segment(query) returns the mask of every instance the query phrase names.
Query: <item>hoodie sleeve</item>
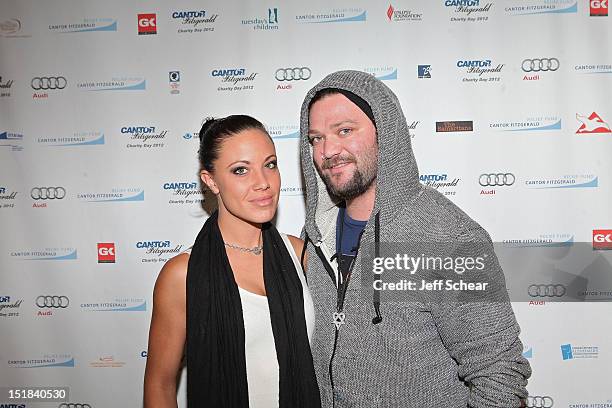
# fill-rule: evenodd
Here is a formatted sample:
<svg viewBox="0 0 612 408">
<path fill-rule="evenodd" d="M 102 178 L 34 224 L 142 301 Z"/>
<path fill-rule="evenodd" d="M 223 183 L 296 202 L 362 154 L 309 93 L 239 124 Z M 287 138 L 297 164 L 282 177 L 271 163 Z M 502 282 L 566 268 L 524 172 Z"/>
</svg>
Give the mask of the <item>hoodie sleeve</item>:
<svg viewBox="0 0 612 408">
<path fill-rule="evenodd" d="M 493 246 L 487 232 L 477 226 L 468 230 L 459 236 L 459 247 L 469 247 L 474 256 L 484 253 L 491 254 L 485 264 L 484 279 L 490 282 L 497 290 L 498 294 L 484 299 L 468 298 L 441 303 L 433 311 L 434 319 L 443 343 L 451 356 L 458 363 L 458 375 L 469 387 L 468 407 L 477 408 L 502 408 L 523 406 L 521 400 L 527 398 L 528 394 L 526 389 L 527 381 L 531 374 L 531 369 L 527 360 L 522 356 L 523 346 L 519 338 L 520 329 L 508 298 L 503 271 L 493 251 Z M 454 256 L 465 256 L 465 252 L 461 251 Z"/>
</svg>

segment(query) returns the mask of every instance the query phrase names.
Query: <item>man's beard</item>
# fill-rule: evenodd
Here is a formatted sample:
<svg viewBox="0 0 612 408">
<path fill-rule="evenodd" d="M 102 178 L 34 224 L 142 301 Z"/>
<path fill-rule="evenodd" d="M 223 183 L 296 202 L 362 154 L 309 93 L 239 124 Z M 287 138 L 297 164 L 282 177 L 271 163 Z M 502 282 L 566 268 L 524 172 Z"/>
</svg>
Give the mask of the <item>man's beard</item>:
<svg viewBox="0 0 612 408">
<path fill-rule="evenodd" d="M 348 155 L 338 156 L 324 161 L 321 166 L 322 170 L 317 170 L 325 183 L 329 194 L 336 198 L 346 201 L 351 200 L 366 192 L 376 180 L 377 174 L 377 151 L 375 150 L 372 152 L 365 152 L 362 156 L 361 165 L 357 166 L 356 158 L 352 155 Z M 324 169 L 329 169 L 339 163 L 354 163 L 356 168 L 351 179 L 342 185 L 334 185 L 332 181 L 333 176 L 323 173 Z"/>
</svg>

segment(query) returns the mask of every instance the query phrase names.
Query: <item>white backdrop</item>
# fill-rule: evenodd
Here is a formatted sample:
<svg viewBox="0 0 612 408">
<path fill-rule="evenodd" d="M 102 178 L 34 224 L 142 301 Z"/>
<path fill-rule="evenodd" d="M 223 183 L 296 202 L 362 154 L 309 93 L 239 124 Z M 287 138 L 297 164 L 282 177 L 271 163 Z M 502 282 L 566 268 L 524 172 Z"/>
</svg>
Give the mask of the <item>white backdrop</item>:
<svg viewBox="0 0 612 408">
<path fill-rule="evenodd" d="M 327 74 L 340 69 L 364 70 L 382 79 L 398 96 L 412 129 L 413 145 L 424 183 L 446 183 L 437 187 L 488 230 L 495 242 L 592 242 L 593 230 L 612 228 L 610 179 L 612 147 L 612 28 L 606 1 L 548 0 L 462 1 L 440 0 L 271 2 L 153 1 L 0 1 L 0 382 L 0 386 L 70 386 L 70 401 L 91 407 L 140 406 L 154 280 L 165 260 L 191 245 L 205 219 L 197 175 L 198 130 L 204 118 L 246 112 L 264 122 L 275 139 L 284 186 L 276 226 L 288 233 L 299 234 L 304 216 L 297 141 L 300 104 L 307 90 Z M 513 303 L 534 374 L 528 385 L 532 407 L 612 407 L 611 313 L 609 303 L 522 303 Z M 59 403 L 27 403 L 27 407 L 57 407 Z M 481 186 L 491 180 L 507 186 Z M 0 399 L 1 408 L 11 401 Z"/>
</svg>

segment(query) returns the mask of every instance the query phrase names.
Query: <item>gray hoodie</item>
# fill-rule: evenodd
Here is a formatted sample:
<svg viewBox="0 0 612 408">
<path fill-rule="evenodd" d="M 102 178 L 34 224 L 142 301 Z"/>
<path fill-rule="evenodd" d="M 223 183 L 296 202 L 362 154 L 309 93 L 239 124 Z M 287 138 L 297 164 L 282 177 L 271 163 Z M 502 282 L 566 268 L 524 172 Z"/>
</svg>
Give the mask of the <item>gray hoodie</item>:
<svg viewBox="0 0 612 408">
<path fill-rule="evenodd" d="M 406 242 L 423 241 L 461 243 L 479 242 L 484 249 L 492 251 L 491 239 L 485 230 L 436 190 L 421 184 L 406 121 L 397 98 L 389 88 L 371 75 L 355 71 L 341 71 L 329 75 L 307 93 L 301 109 L 301 158 L 306 188 L 306 221 L 304 230 L 308 238 L 308 282 L 315 305 L 316 320 L 312 351 L 323 407 L 477 407 L 519 407 L 528 394 L 525 387 L 531 372 L 529 364 L 522 356 L 522 345 L 518 337 L 520 330 L 509 302 L 466 303 L 461 305 L 441 304 L 434 306 L 404 302 L 380 303 L 382 322 L 374 324 L 375 311 L 372 298 L 361 294 L 363 252 L 358 252 L 343 305 L 344 323 L 337 329 L 332 317 L 337 311 L 337 265 L 334 259 L 338 208 L 314 167 L 308 136 L 309 103 L 318 91 L 325 88 L 335 88 L 347 90 L 361 97 L 371 106 L 377 128 L 379 152 L 375 205 L 360 242 L 360 249 L 374 242 L 375 213 L 380 217 L 379 242 Z M 503 273 L 495 258 L 494 267 L 486 273 L 506 289 Z"/>
</svg>

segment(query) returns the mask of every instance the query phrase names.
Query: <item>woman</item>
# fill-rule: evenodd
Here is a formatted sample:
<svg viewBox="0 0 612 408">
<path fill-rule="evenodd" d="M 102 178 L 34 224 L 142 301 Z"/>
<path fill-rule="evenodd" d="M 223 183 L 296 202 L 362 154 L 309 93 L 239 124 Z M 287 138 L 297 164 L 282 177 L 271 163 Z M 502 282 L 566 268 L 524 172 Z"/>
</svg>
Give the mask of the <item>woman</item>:
<svg viewBox="0 0 612 408">
<path fill-rule="evenodd" d="M 280 234 L 270 222 L 276 212 L 280 188 L 280 176 L 273 142 L 262 124 L 249 116 L 235 115 L 226 118 L 206 121 L 200 132 L 200 177 L 217 198 L 218 208 L 205 223 L 190 252 L 177 255 L 164 265 L 156 282 L 144 387 L 144 408 L 176 407 L 176 381 L 184 350 L 187 362 L 187 396 L 189 408 L 207 407 L 320 407 L 320 399 L 309 346 L 309 338 L 314 328 L 314 310 L 296 254 L 301 253 L 303 242 L 297 238 Z"/>
</svg>

